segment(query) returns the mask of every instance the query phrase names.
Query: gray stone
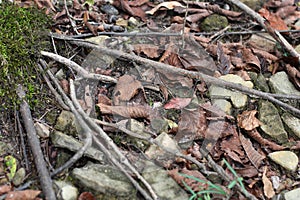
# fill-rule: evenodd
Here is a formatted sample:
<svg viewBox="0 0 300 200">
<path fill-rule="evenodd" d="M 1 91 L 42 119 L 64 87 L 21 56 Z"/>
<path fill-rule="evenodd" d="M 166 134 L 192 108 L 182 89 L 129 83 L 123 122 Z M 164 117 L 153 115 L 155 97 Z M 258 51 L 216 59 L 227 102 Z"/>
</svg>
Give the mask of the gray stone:
<svg viewBox="0 0 300 200">
<path fill-rule="evenodd" d="M 269 86 L 265 77 L 261 74 L 262 73 L 258 74 L 254 72 L 248 72 L 248 73 L 256 88 L 261 91 L 265 92 L 269 92 Z"/>
<path fill-rule="evenodd" d="M 82 142 L 79 141 L 72 137 L 62 133 L 63 132 L 58 131 L 54 131 L 51 135 L 51 140 L 54 146 L 56 147 L 65 148 L 71 151 L 76 152 L 83 146 Z M 87 151 L 83 154 L 85 155 L 96 160 L 101 162 L 102 164 L 104 161 L 104 156 L 102 152 L 92 147 L 91 147 L 87 149 Z"/>
<path fill-rule="evenodd" d="M 228 27 L 228 21 L 226 17 L 221 15 L 215 14 L 213 14 L 205 18 L 203 22 L 202 22 L 200 26 L 201 26 L 202 31 L 208 31 L 206 32 L 212 31 L 216 31 L 225 28 L 227 25 Z"/>
<path fill-rule="evenodd" d="M 54 181 L 54 183 L 57 187 L 58 192 L 57 190 L 58 198 L 61 200 L 77 200 L 78 196 L 78 189 L 75 187 L 70 183 L 63 181 Z"/>
<path fill-rule="evenodd" d="M 65 133 L 67 133 L 71 135 L 77 135 L 77 132 L 75 122 L 75 117 L 73 113 L 68 111 L 64 111 L 64 109 L 60 114 L 58 118 L 54 128 Z"/>
<path fill-rule="evenodd" d="M 274 50 L 276 43 L 276 42 L 272 36 L 269 35 L 271 34 L 266 33 L 265 33 L 258 34 L 254 34 L 250 37 L 249 42 L 252 44 L 256 45 L 256 46 L 261 48 L 265 50 L 266 51 L 274 51 Z"/>
<path fill-rule="evenodd" d="M 35 122 L 35 124 L 34 125 L 38 136 L 42 138 L 48 138 L 50 134 L 50 127 L 45 125 L 44 124 L 39 122 Z"/>
<path fill-rule="evenodd" d="M 26 174 L 25 168 L 20 168 L 20 170 L 19 168 L 14 176 L 12 181 L 15 186 L 18 186 L 22 184 L 25 178 Z"/>
<path fill-rule="evenodd" d="M 283 72 L 278 72 L 272 76 L 271 76 L 269 80 L 269 84 L 273 92 L 279 94 L 287 94 L 296 95 L 300 95 L 300 93 L 290 81 L 289 82 L 288 76 L 285 72 L 281 71 Z"/>
<path fill-rule="evenodd" d="M 212 100 L 216 100 L 213 98 L 219 98 L 217 99 L 224 98 L 222 99 L 230 98 L 234 107 L 237 108 L 241 108 L 245 106 L 247 102 L 248 98 L 247 95 L 241 94 L 243 93 L 233 91 L 216 86 L 213 85 L 209 87 L 209 92 L 212 99 Z M 253 88 L 253 83 L 250 81 L 244 81 L 240 76 L 231 74 L 226 74 L 228 75 L 221 76 L 220 79 L 230 82 L 237 83 L 235 84 L 240 84 L 246 87 Z"/>
<path fill-rule="evenodd" d="M 260 127 L 265 134 L 266 134 L 274 140 L 280 143 L 282 143 L 287 142 L 288 136 L 287 132 L 285 130 L 279 114 L 276 108 L 272 103 L 267 101 L 261 100 L 259 104 L 259 115 L 258 117 L 262 124 Z"/>
<path fill-rule="evenodd" d="M 188 196 L 186 192 L 167 174 L 166 170 L 165 170 L 158 166 L 148 161 L 142 173 L 142 174 L 145 179 L 149 183 L 160 198 L 160 199 L 164 199 L 181 200 L 188 199 Z"/>
<path fill-rule="evenodd" d="M 292 134 L 298 138 L 299 140 L 300 138 L 300 119 L 295 117 L 292 115 L 288 113 L 284 113 L 281 117 L 283 121 Z"/>
<path fill-rule="evenodd" d="M 213 105 L 216 106 L 225 112 L 226 114 L 231 115 L 231 112 L 232 106 L 230 102 L 226 100 L 222 99 L 214 99 L 216 100 L 212 100 Z"/>
<path fill-rule="evenodd" d="M 279 151 L 271 153 L 268 155 L 270 159 L 284 168 L 290 171 L 296 171 L 299 159 L 298 158 L 296 154 L 290 151 Z"/>
<path fill-rule="evenodd" d="M 298 189 L 295 189 L 285 193 L 284 196 L 285 200 L 299 200 L 300 198 L 300 188 L 296 188 Z"/>
<path fill-rule="evenodd" d="M 131 200 L 136 199 L 136 195 L 137 191 L 136 190 L 126 176 L 121 172 L 112 166 L 96 164 L 89 163 L 85 166 L 81 168 L 75 168 L 72 172 L 72 177 L 74 178 L 75 184 L 79 185 L 86 190 L 92 190 L 95 195 L 102 194 L 106 196 L 106 197 L 110 197 L 118 199 Z"/>
</svg>

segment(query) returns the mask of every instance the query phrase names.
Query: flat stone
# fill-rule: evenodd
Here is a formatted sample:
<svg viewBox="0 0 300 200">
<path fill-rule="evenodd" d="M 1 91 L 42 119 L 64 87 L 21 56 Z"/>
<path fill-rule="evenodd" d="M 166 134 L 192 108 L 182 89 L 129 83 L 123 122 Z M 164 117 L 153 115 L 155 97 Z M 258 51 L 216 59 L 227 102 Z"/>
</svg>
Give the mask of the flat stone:
<svg viewBox="0 0 300 200">
<path fill-rule="evenodd" d="M 276 108 L 272 103 L 267 101 L 261 100 L 259 103 L 259 113 L 258 117 L 262 124 L 260 127 L 264 133 L 270 137 L 274 140 L 279 143 L 283 143 L 287 142 L 288 138 L 288 135 L 284 128 L 284 127 L 279 114 Z"/>
<path fill-rule="evenodd" d="M 70 183 L 63 181 L 54 181 L 54 184 L 57 186 L 58 194 L 59 199 L 64 200 L 77 200 L 78 194 L 78 189 L 75 187 Z"/>
<path fill-rule="evenodd" d="M 287 127 L 293 135 L 300 139 L 300 119 L 288 113 L 284 113 L 281 117 L 283 121 Z"/>
<path fill-rule="evenodd" d="M 271 88 L 271 89 L 274 93 L 281 94 L 287 94 L 296 95 L 300 95 L 300 93 L 295 87 L 289 80 L 288 76 L 285 72 L 281 71 L 283 72 L 278 72 L 272 76 L 271 76 L 269 80 L 269 84 Z"/>
<path fill-rule="evenodd" d="M 213 105 L 216 106 L 225 112 L 226 114 L 231 115 L 231 112 L 232 106 L 230 102 L 226 100 L 222 99 L 214 99 L 216 100 L 212 100 Z"/>
<path fill-rule="evenodd" d="M 284 168 L 290 171 L 296 171 L 299 159 L 298 158 L 296 154 L 290 151 L 279 151 L 271 153 L 268 155 L 270 159 Z"/>
<path fill-rule="evenodd" d="M 212 85 L 209 89 L 209 92 L 212 99 L 213 100 L 218 98 L 218 99 L 222 98 L 227 99 L 225 98 L 230 98 L 234 107 L 237 108 L 241 108 L 245 106 L 247 102 L 248 98 L 247 95 L 241 94 L 243 93 L 233 91 L 216 86 Z M 226 74 L 228 75 L 221 76 L 220 79 L 230 82 L 237 83 L 235 84 L 240 84 L 246 87 L 253 88 L 253 83 L 250 81 L 244 81 L 240 76 L 232 74 Z"/>
<path fill-rule="evenodd" d="M 285 200 L 299 200 L 300 198 L 300 188 L 296 188 L 298 189 L 295 189 L 285 193 L 284 196 Z"/>
<path fill-rule="evenodd" d="M 96 164 L 89 163 L 85 166 L 81 168 L 75 168 L 72 172 L 72 176 L 77 185 L 79 185 L 85 190 L 92 190 L 95 195 L 105 195 L 105 199 L 111 198 L 112 199 L 117 199 L 132 200 L 136 199 L 136 190 L 131 183 L 124 173 L 123 173 L 114 167 L 113 166 Z"/>
</svg>

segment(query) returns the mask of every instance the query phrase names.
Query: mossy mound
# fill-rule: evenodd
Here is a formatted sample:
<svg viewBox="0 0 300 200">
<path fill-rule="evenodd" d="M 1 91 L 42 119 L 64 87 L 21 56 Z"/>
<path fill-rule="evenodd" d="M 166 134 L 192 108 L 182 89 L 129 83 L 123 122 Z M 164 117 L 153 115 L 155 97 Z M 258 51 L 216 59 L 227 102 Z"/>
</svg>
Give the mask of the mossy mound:
<svg viewBox="0 0 300 200">
<path fill-rule="evenodd" d="M 38 81 L 38 73 L 36 62 L 38 59 L 40 50 L 45 49 L 50 46 L 47 37 L 47 29 L 51 23 L 50 19 L 41 11 L 36 8 L 22 8 L 4 0 L 0 5 L 0 74 L 0 103 L 1 107 L 0 112 L 3 109 L 10 109 L 18 105 L 18 98 L 15 92 L 18 84 L 22 84 L 26 90 L 28 100 L 31 106 L 37 103 L 39 98 L 38 95 L 40 88 Z"/>
</svg>

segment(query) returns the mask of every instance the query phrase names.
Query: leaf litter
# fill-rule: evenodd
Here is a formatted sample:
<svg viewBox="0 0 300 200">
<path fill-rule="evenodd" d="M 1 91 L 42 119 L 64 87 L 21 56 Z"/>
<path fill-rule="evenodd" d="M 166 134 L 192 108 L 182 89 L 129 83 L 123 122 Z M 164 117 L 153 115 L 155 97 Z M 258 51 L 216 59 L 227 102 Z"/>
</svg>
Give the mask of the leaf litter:
<svg viewBox="0 0 300 200">
<path fill-rule="evenodd" d="M 123 118 L 134 118 L 139 120 L 147 126 L 151 125 L 152 120 L 157 118 L 161 119 L 165 118 L 177 124 L 179 129 L 163 128 L 164 132 L 171 135 L 177 143 L 187 143 L 188 147 L 182 152 L 195 158 L 199 161 L 205 163 L 204 155 L 198 152 L 203 148 L 220 164 L 224 157 L 239 175 L 244 178 L 246 188 L 259 198 L 258 194 L 263 194 L 268 198 L 272 198 L 275 194 L 272 184 L 266 173 L 272 167 L 269 161 L 264 158 L 268 152 L 289 148 L 277 144 L 262 136 L 259 128 L 261 124 L 256 116 L 255 102 L 249 102 L 249 107 L 239 111 L 237 115 L 229 115 L 211 103 L 207 90 L 207 86 L 203 80 L 195 80 L 188 77 L 156 69 L 147 70 L 138 66 L 134 69 L 126 66 L 117 66 L 120 60 L 117 58 L 105 67 L 100 66 L 95 73 L 113 76 L 118 80 L 116 85 L 97 84 L 97 92 L 92 91 L 89 97 L 83 96 L 86 109 L 93 107 L 93 100 L 90 100 L 91 96 L 98 96 L 96 105 L 101 113 L 98 117 L 103 117 L 117 123 L 120 115 Z M 214 42 L 203 33 L 193 37 L 185 37 L 184 44 L 178 36 L 159 37 L 147 36 L 126 38 L 126 36 L 112 37 L 104 40 L 111 45 L 115 42 L 118 48 L 151 59 L 157 60 L 175 67 L 193 71 L 199 71 L 212 76 L 224 75 L 230 73 L 240 75 L 247 80 L 247 72 L 252 71 L 269 74 L 277 72 L 269 66 L 278 65 L 284 65 L 290 79 L 299 90 L 299 67 L 291 64 L 278 63 L 283 56 L 277 49 L 267 50 L 249 42 L 237 39 L 233 36 L 220 33 L 218 41 Z M 120 11 L 118 17 L 127 20 L 131 17 L 137 17 L 140 21 L 140 30 L 160 31 L 164 34 L 177 33 L 181 31 L 185 13 L 187 13 L 185 31 L 202 31 L 197 23 L 214 13 L 219 13 L 237 24 L 230 31 L 251 31 L 251 26 L 244 25 L 248 19 L 242 18 L 242 12 L 231 11 L 224 9 L 218 4 L 211 4 L 207 2 L 189 2 L 188 8 L 185 1 L 169 1 L 156 4 L 147 0 L 126 1 L 122 0 L 115 0 L 112 5 Z M 111 19 L 115 14 L 99 13 L 99 9 L 106 5 L 101 1 L 94 1 L 92 5 L 88 6 L 81 1 L 74 1 L 68 11 L 77 21 L 76 27 L 70 28 L 69 24 L 73 19 L 69 17 L 65 7 L 59 11 L 50 1 L 34 1 L 39 8 L 46 8 L 46 13 L 53 13 L 54 22 L 53 27 L 54 32 L 72 36 L 88 34 L 96 35 L 100 32 L 122 32 L 124 27 L 116 25 Z M 294 23 L 299 15 L 297 8 L 294 4 L 284 5 L 278 1 L 269 1 L 257 12 L 265 18 L 272 28 L 279 30 L 288 30 Z M 178 175 L 179 172 L 207 181 L 207 177 L 198 170 L 194 170 L 191 161 L 179 159 L 168 164 L 169 173 L 181 186 L 183 181 L 195 191 L 204 190 L 206 185 L 183 177 Z M 64 87 L 66 93 L 68 93 L 68 83 L 64 80 L 60 82 Z M 269 67 L 265 70 L 262 64 L 262 57 Z M 298 36 L 292 33 L 283 35 L 288 38 Z M 278 177 L 284 178 L 286 174 L 277 172 Z M 25 1 L 21 6 L 28 6 L 29 1 Z M 290 149 L 299 149 L 296 144 Z M 244 23 L 237 23 L 241 18 Z M 156 107 L 152 106 L 161 103 Z"/>
</svg>

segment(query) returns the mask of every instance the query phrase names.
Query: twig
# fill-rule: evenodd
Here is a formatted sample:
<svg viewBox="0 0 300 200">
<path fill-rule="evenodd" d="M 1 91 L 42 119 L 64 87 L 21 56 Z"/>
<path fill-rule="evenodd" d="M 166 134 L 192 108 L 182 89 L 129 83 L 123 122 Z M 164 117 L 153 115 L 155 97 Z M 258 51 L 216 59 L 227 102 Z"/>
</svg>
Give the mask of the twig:
<svg viewBox="0 0 300 200">
<path fill-rule="evenodd" d="M 121 51 L 109 49 L 92 43 L 80 40 L 75 40 L 71 40 L 71 44 L 72 43 L 89 48 L 94 48 L 99 50 L 104 53 L 121 58 L 132 60 L 143 65 L 140 66 L 149 66 L 153 67 L 159 71 L 166 71 L 178 74 L 192 78 L 203 80 L 208 84 L 210 84 L 229 89 L 233 89 L 249 95 L 254 95 L 270 101 L 295 114 L 295 115 L 300 116 L 300 110 L 292 106 L 274 98 L 274 97 L 270 96 L 269 93 L 264 92 L 249 88 L 235 83 L 229 82 L 204 74 L 200 72 L 189 71 L 181 68 L 176 68 L 173 66 L 151 60 L 134 55 L 129 54 Z"/>
<path fill-rule="evenodd" d="M 19 113 L 17 112 L 15 116 L 16 116 L 17 125 L 18 131 L 20 138 L 21 147 L 23 156 L 25 161 L 25 168 L 27 172 L 29 169 L 29 165 L 28 158 L 27 154 L 26 149 L 24 138 L 24 135 L 22 127 L 20 120 Z"/>
<path fill-rule="evenodd" d="M 68 111 L 70 110 L 69 108 L 64 102 L 61 97 L 54 88 L 50 82 L 50 81 L 46 75 L 45 76 L 44 70 L 40 64 L 38 62 L 38 66 L 44 79 L 50 90 L 55 97 L 56 100 L 63 109 Z"/>
<path fill-rule="evenodd" d="M 21 101 L 20 110 L 27 134 L 29 143 L 31 148 L 34 159 L 35 164 L 39 177 L 41 184 L 42 189 L 46 199 L 53 200 L 57 199 L 56 198 L 55 193 L 52 186 L 52 181 L 50 175 L 43 157 L 43 154 L 41 149 L 39 140 L 36 134 L 36 130 L 35 130 L 31 114 L 28 103 L 25 100 L 25 93 L 21 85 L 18 85 L 17 91 L 18 97 L 19 97 Z"/>
<path fill-rule="evenodd" d="M 117 80 L 109 76 L 102 75 L 98 74 L 90 73 L 83 68 L 79 65 L 73 61 L 69 59 L 64 57 L 57 54 L 51 53 L 52 52 L 41 51 L 41 54 L 45 56 L 49 57 L 56 61 L 66 65 L 66 66 L 70 67 L 74 70 L 81 76 L 84 78 L 91 79 L 93 79 L 106 82 L 111 82 L 116 83 L 117 81 Z"/>
<path fill-rule="evenodd" d="M 268 24 L 265 21 L 261 16 L 246 5 L 238 0 L 226 0 L 228 1 L 235 5 L 245 12 L 257 21 L 274 39 L 278 42 L 289 52 L 291 56 L 298 58 L 298 62 L 300 62 L 300 57 L 298 53 L 286 40 L 280 33 L 279 31 L 275 30 Z"/>
<path fill-rule="evenodd" d="M 84 119 L 89 125 L 100 137 L 110 149 L 111 150 L 106 149 L 103 144 L 99 140 L 99 138 L 95 135 L 93 135 L 93 138 L 96 143 L 100 148 L 101 151 L 128 177 L 133 184 L 141 193 L 147 199 L 152 199 L 139 185 L 126 171 L 121 164 L 123 164 L 127 167 L 128 167 L 131 172 L 141 181 L 148 190 L 154 199 L 156 200 L 159 198 L 158 197 L 150 185 L 139 173 L 130 163 L 126 157 L 120 152 L 118 147 L 117 146 L 109 136 L 104 132 L 102 128 L 97 125 L 83 110 L 82 108 L 79 108 L 79 112 L 83 117 Z M 112 156 L 111 151 L 113 151 L 119 158 L 120 162 L 113 157 L 115 156 Z"/>
<path fill-rule="evenodd" d="M 51 173 L 51 176 L 53 176 L 68 168 L 74 164 L 75 162 L 81 158 L 86 150 L 90 147 L 92 142 L 92 138 L 90 130 L 88 126 L 84 122 L 81 117 L 78 113 L 75 107 L 72 102 L 65 94 L 63 90 L 59 84 L 56 80 L 52 73 L 48 70 L 47 71 L 47 72 L 49 76 L 56 86 L 56 87 L 66 103 L 69 107 L 72 112 L 78 121 L 78 123 L 82 128 L 83 133 L 82 133 L 85 139 L 83 140 L 84 144 L 80 150 L 79 150 L 63 165 Z M 41 65 L 45 68 L 48 68 L 46 67 L 46 63 L 44 60 L 40 60 Z"/>
</svg>

